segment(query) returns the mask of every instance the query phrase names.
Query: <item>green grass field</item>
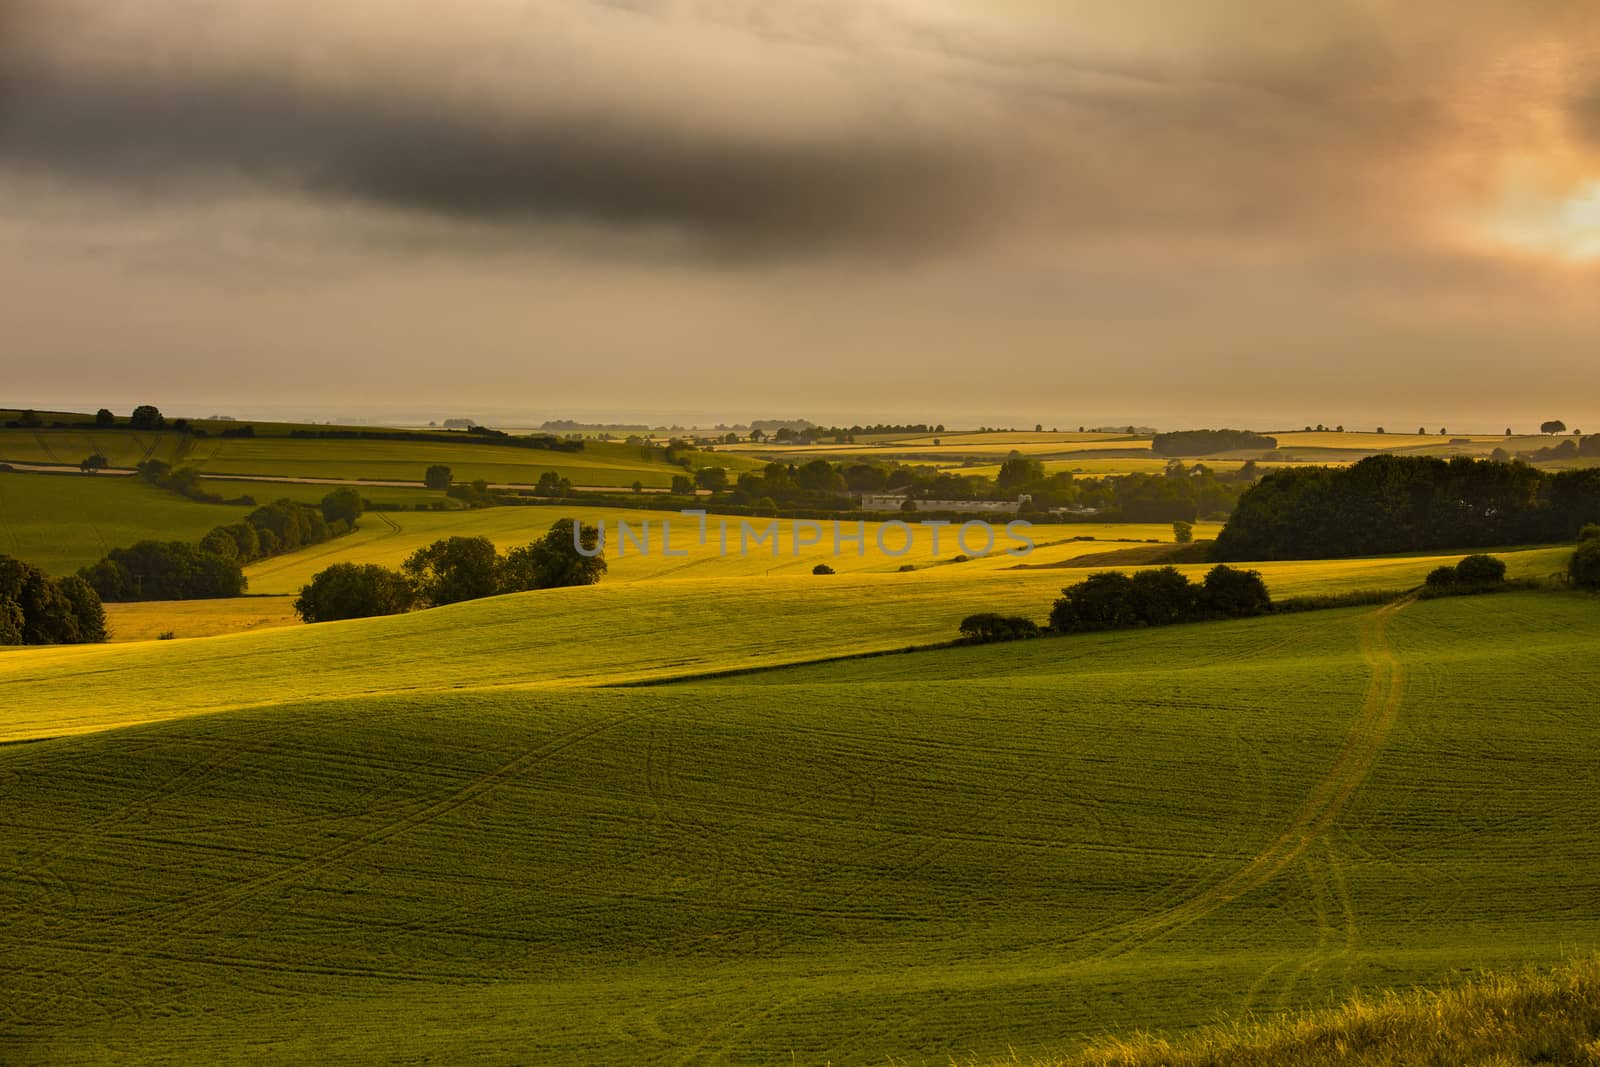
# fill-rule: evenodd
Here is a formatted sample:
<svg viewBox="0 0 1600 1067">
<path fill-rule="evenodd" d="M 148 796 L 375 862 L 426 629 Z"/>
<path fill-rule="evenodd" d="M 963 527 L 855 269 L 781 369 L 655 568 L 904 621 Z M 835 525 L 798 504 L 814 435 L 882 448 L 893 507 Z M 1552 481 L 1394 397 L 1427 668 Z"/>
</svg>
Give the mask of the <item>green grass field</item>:
<svg viewBox="0 0 1600 1067">
<path fill-rule="evenodd" d="M 241 474 L 296 478 L 365 479 L 421 483 L 425 469 L 434 463 L 451 466 L 456 481 L 486 480 L 493 483 L 532 484 L 550 470 L 579 486 L 627 487 L 637 480 L 649 487 L 667 487 L 684 468 L 664 462 L 657 450 L 615 443 L 587 442 L 583 451 L 574 453 L 467 443 L 442 437 L 436 441 L 301 439 L 286 437 L 226 438 L 215 436 L 200 438 L 173 433 L 138 433 L 127 430 L 0 430 L 0 462 L 74 465 L 94 451 L 102 452 L 113 467 L 128 468 L 150 457 L 218 476 Z M 722 453 L 695 456 L 696 465 L 719 464 L 739 471 L 760 465 L 754 460 Z"/>
<path fill-rule="evenodd" d="M 947 629 L 965 588 L 1004 590 L 1060 575 L 997 571 L 981 584 L 939 575 L 844 575 L 785 600 L 802 579 L 646 582 L 528 594 L 388 619 L 129 646 L 24 650 L 0 654 L 4 737 L 54 739 L 0 746 L 0 958 L 0 1061 L 478 1058 L 520 1062 L 929 1062 L 1054 1053 L 1106 1029 L 1197 1026 L 1223 1013 L 1319 1004 L 1350 989 L 1438 981 L 1462 969 L 1548 960 L 1600 943 L 1595 687 L 1600 601 L 1574 594 L 1518 593 L 853 660 L 651 688 L 596 688 L 598 682 L 799 658 Z M 884 593 L 900 577 L 924 595 Z"/>
<path fill-rule="evenodd" d="M 247 513 L 243 508 L 197 503 L 158 489 L 134 478 L 107 475 L 0 473 L 0 551 L 57 575 L 68 574 L 103 557 L 111 548 L 124 547 L 144 539 L 195 541 L 216 525 L 237 521 Z"/>
</svg>

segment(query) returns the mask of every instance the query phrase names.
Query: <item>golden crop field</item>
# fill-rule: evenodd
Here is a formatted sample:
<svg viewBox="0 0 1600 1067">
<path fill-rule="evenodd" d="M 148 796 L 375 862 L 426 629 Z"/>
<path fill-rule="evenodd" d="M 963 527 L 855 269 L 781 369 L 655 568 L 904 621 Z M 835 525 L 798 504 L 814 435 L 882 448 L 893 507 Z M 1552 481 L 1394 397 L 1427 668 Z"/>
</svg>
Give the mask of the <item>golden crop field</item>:
<svg viewBox="0 0 1600 1067">
<path fill-rule="evenodd" d="M 255 563 L 245 569 L 250 593 L 296 593 L 316 572 L 336 562 L 377 563 L 394 568 L 419 548 L 448 536 L 485 536 L 503 550 L 538 539 L 558 518 L 573 517 L 587 524 L 605 523 L 608 541 L 608 581 L 666 578 L 731 577 L 806 574 L 822 562 L 841 572 L 893 572 L 908 564 L 920 569 L 948 563 L 958 555 L 978 556 L 990 539 L 978 526 L 963 534 L 958 525 L 935 527 L 908 520 L 905 529 L 841 518 L 836 545 L 834 522 L 707 515 L 705 541 L 700 541 L 700 519 L 671 511 L 594 508 L 572 505 L 493 508 L 469 511 L 368 513 L 353 533 L 307 549 Z M 1075 540 L 1085 553 L 1118 546 L 1116 542 L 1174 541 L 1171 524 L 1034 524 L 1026 533 L 1038 545 Z M 1026 557 L 1005 554 L 1026 546 L 1006 533 L 1007 516 L 990 520 L 994 536 L 990 565 L 1003 566 L 1026 561 Z M 1214 536 L 1220 525 L 1198 524 L 1196 537 Z M 864 540 L 852 540 L 864 530 Z"/>
</svg>

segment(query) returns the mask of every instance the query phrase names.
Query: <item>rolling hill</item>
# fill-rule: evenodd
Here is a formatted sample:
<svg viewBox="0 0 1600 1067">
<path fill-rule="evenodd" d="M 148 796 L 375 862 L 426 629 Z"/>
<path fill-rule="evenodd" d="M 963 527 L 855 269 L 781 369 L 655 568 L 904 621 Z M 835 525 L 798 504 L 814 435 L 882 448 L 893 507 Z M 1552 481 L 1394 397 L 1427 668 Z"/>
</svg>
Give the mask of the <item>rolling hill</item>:
<svg viewBox="0 0 1600 1067">
<path fill-rule="evenodd" d="M 809 620 L 776 603 L 758 620 L 730 613 L 714 582 L 660 582 L 527 594 L 390 619 L 118 648 L 37 649 L 0 654 L 6 738 L 50 738 L 0 746 L 0 959 L 0 1060 L 61 1062 L 94 1058 L 243 1060 L 269 1047 L 276 1057 L 625 1062 L 874 1062 L 1049 1052 L 1109 1028 L 1193 1026 L 1230 1011 L 1316 1004 L 1351 987 L 1436 981 L 1460 969 L 1547 959 L 1600 942 L 1596 738 L 1591 697 L 1600 608 L 1584 595 L 1519 593 L 860 659 L 636 689 L 601 685 L 871 646 L 930 613 L 947 629 L 952 585 L 929 576 L 843 576 Z M 892 610 L 862 594 L 865 582 L 921 577 L 930 593 Z"/>
</svg>

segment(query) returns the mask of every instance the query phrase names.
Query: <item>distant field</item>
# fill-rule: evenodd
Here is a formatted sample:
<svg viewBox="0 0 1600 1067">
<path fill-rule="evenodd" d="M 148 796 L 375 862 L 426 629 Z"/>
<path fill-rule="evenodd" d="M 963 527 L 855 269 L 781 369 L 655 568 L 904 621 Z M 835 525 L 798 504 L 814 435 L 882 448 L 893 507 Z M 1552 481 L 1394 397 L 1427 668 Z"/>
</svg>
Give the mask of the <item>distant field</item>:
<svg viewBox="0 0 1600 1067">
<path fill-rule="evenodd" d="M 243 1062 L 252 1058 L 620 1063 L 671 1062 L 932 1063 L 1046 1054 L 1110 1029 L 1189 1027 L 1228 1014 L 1317 1005 L 1346 990 L 1434 982 L 1461 969 L 1553 960 L 1600 944 L 1600 763 L 1595 762 L 1600 602 L 1571 594 L 1514 594 L 892 656 L 651 689 L 550 688 L 581 664 L 668 673 L 742 647 L 749 656 L 820 650 L 822 633 L 868 645 L 876 624 L 953 613 L 960 582 L 904 575 L 946 593 L 911 605 L 865 591 L 893 576 L 838 576 L 822 617 L 744 581 L 641 584 L 530 594 L 393 619 L 113 648 L 23 650 L 0 655 L 6 737 L 101 729 L 143 709 L 170 721 L 0 748 L 6 831 L 0 838 L 0 1061 L 160 1060 Z M 718 585 L 745 590 L 736 601 L 707 602 Z"/>
<path fill-rule="evenodd" d="M 263 437 L 251 438 L 191 437 L 174 433 L 136 433 L 125 430 L 51 430 L 31 431 L 0 429 L 0 462 L 76 464 L 94 451 L 102 452 L 113 467 L 130 467 L 149 457 L 198 469 L 203 473 L 268 475 L 282 477 L 393 480 L 420 483 L 427 466 L 438 463 L 450 466 L 457 481 L 485 480 L 500 483 L 535 483 L 543 472 L 552 471 L 578 485 L 625 487 L 637 480 L 650 487 L 666 487 L 684 469 L 660 459 L 657 450 L 615 443 L 587 443 L 584 451 L 574 453 L 469 443 L 443 438 L 437 441 L 398 441 Z M 738 470 L 760 465 L 753 461 L 718 453 L 714 462 Z M 701 466 L 714 461 L 701 455 Z"/>
<path fill-rule="evenodd" d="M 105 604 L 109 640 L 115 642 L 149 641 L 171 632 L 175 638 L 203 637 L 246 632 L 264 628 L 300 624 L 292 608 L 293 596 L 250 596 L 217 600 L 155 601 Z"/>
<path fill-rule="evenodd" d="M 203 479 L 203 489 L 231 500 L 247 496 L 262 504 L 281 499 L 289 499 L 309 505 L 316 505 L 337 486 L 326 484 L 283 482 L 268 482 L 207 477 Z M 430 507 L 437 503 L 448 500 L 443 491 L 426 489 L 420 485 L 413 487 L 361 485 L 356 487 L 364 499 L 379 506 L 413 508 L 421 505 Z"/>
<path fill-rule="evenodd" d="M 667 511 L 634 511 L 573 505 L 496 508 L 447 513 L 415 512 L 364 515 L 356 532 L 335 541 L 257 563 L 245 569 L 252 593 L 295 593 L 320 570 L 336 562 L 377 563 L 394 567 L 417 549 L 446 536 L 488 536 L 501 550 L 538 539 L 560 517 L 576 517 L 587 523 L 605 522 L 609 545 L 607 582 L 656 578 L 756 577 L 809 574 L 816 563 L 826 563 L 839 572 L 894 572 L 907 562 L 919 568 L 946 564 L 963 551 L 954 526 L 942 529 L 937 557 L 933 552 L 933 529 L 910 523 L 914 537 L 909 543 L 898 530 L 883 530 L 882 547 L 896 553 L 909 544 L 903 555 L 887 555 L 880 547 L 878 523 L 867 523 L 864 555 L 851 543 L 841 542 L 842 555 L 834 555 L 833 522 L 821 521 L 821 542 L 794 552 L 795 524 L 790 520 L 709 516 L 706 543 L 699 543 L 698 519 Z M 1171 524 L 1059 524 L 1034 526 L 1028 533 L 1038 545 L 1078 538 L 1095 539 L 1076 542 L 1080 553 L 1105 550 L 1104 542 L 1127 540 L 1173 542 Z M 981 562 L 984 568 L 1026 561 L 1003 553 L 1021 545 L 1005 536 L 1003 518 L 996 521 L 995 559 Z M 741 554 L 741 522 L 751 523 L 752 538 L 776 526 L 781 549 L 775 556 L 770 541 L 747 543 L 748 553 Z M 648 554 L 620 536 L 619 521 L 641 536 L 649 522 Z M 684 556 L 666 556 L 662 523 L 671 523 L 671 550 Z M 987 541 L 976 528 L 968 534 L 969 545 L 979 550 Z M 1220 525 L 1199 524 L 1196 537 L 1214 536 Z M 725 554 L 718 522 L 727 521 L 729 544 Z M 857 520 L 840 520 L 844 534 L 855 534 Z M 816 532 L 803 527 L 803 540 Z"/>
<path fill-rule="evenodd" d="M 152 487 L 137 479 L 105 475 L 0 473 L 0 553 L 11 555 L 60 576 L 101 558 L 112 548 L 130 545 L 142 539 L 195 541 L 216 525 L 237 521 L 247 512 L 242 508 L 197 503 Z"/>
<path fill-rule="evenodd" d="M 95 452 L 106 456 L 109 466 L 130 468 L 147 459 L 157 459 L 171 463 L 178 459 L 184 438 L 179 434 L 131 431 L 126 429 L 52 430 L 32 431 L 0 428 L 0 462 L 76 465 Z"/>
</svg>

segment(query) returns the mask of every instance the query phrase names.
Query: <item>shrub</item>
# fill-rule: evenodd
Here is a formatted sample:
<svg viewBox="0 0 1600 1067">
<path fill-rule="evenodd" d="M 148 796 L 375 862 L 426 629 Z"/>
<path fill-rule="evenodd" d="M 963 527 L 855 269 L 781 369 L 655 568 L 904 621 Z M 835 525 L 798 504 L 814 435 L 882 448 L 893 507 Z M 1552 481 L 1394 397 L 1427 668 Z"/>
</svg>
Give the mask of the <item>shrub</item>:
<svg viewBox="0 0 1600 1067">
<path fill-rule="evenodd" d="M 980 613 L 967 616 L 960 624 L 959 631 L 968 643 L 990 643 L 1035 638 L 1042 634 L 1041 628 L 1031 620 L 1020 616 L 1003 616 L 996 613 Z"/>
<path fill-rule="evenodd" d="M 1589 523 L 1585 525 L 1580 529 L 1578 537 L 1579 542 L 1600 539 L 1600 524 Z"/>
<path fill-rule="evenodd" d="M 1449 565 L 1443 565 L 1432 570 L 1427 576 L 1425 582 L 1427 586 L 1436 588 L 1452 586 L 1457 582 L 1458 574 L 1456 567 Z"/>
<path fill-rule="evenodd" d="M 1600 589 L 1600 539 L 1592 538 L 1583 542 L 1574 553 L 1569 562 L 1568 569 L 1568 578 L 1572 585 L 1586 589 Z"/>
<path fill-rule="evenodd" d="M 1138 621 L 1133 605 L 1133 583 L 1130 577 L 1120 572 L 1101 572 L 1063 590 L 1063 596 L 1053 604 L 1050 619 L 1051 628 L 1061 632 L 1082 632 L 1130 627 Z"/>
<path fill-rule="evenodd" d="M 295 611 L 308 623 L 396 614 L 408 611 L 416 600 L 416 592 L 402 575 L 381 566 L 339 563 L 318 572 L 302 590 L 294 605 Z"/>
<path fill-rule="evenodd" d="M 1198 616 L 1200 590 L 1175 568 L 1170 566 L 1157 569 L 1142 570 L 1133 574 L 1131 591 L 1134 612 L 1139 622 L 1151 626 L 1172 624 L 1192 620 Z"/>
<path fill-rule="evenodd" d="M 811 572 L 815 575 L 831 575 L 836 572 L 832 567 L 825 563 L 818 563 Z"/>
<path fill-rule="evenodd" d="M 1235 618 L 1257 616 L 1272 610 L 1273 605 L 1267 588 L 1259 572 L 1252 570 L 1242 570 L 1219 564 L 1209 571 L 1203 581 L 1202 599 L 1206 612 L 1214 617 Z"/>
<path fill-rule="evenodd" d="M 1457 578 L 1464 583 L 1480 585 L 1498 584 L 1505 580 L 1506 564 L 1496 557 L 1484 554 L 1474 554 L 1463 559 L 1455 567 Z"/>
</svg>

